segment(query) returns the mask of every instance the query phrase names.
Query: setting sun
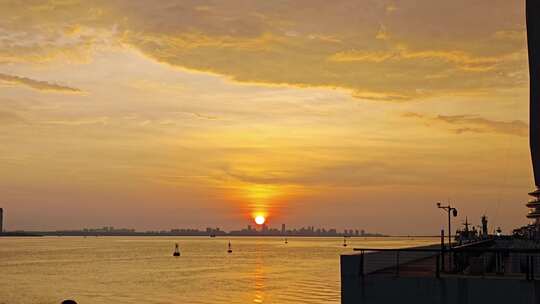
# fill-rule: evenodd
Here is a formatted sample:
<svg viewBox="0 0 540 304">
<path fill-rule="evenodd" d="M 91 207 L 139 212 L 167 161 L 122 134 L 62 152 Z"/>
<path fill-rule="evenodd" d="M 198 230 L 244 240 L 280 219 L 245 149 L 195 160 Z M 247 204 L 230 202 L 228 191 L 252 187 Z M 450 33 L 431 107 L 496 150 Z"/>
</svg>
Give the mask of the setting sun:
<svg viewBox="0 0 540 304">
<path fill-rule="evenodd" d="M 255 222 L 256 224 L 261 225 L 265 223 L 266 219 L 263 215 L 259 215 L 255 217 Z"/>
</svg>

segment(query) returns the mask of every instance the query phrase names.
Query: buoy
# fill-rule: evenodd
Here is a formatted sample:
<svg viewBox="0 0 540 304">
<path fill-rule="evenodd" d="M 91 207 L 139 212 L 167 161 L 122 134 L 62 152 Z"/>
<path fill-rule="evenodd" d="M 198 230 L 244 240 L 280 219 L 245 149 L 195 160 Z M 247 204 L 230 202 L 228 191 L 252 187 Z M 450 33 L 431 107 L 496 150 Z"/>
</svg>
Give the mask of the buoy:
<svg viewBox="0 0 540 304">
<path fill-rule="evenodd" d="M 347 247 L 346 238 L 345 236 L 343 242 L 343 247 Z"/>
<path fill-rule="evenodd" d="M 285 240 L 285 244 L 288 244 L 288 241 L 286 237 Z"/>
<path fill-rule="evenodd" d="M 180 254 L 179 246 L 176 242 L 175 246 L 175 250 L 174 251 L 173 256 L 177 257 L 181 255 Z"/>
<path fill-rule="evenodd" d="M 227 253 L 228 251 L 228 253 L 232 253 L 232 250 L 230 241 L 229 240 L 228 247 Z"/>
</svg>

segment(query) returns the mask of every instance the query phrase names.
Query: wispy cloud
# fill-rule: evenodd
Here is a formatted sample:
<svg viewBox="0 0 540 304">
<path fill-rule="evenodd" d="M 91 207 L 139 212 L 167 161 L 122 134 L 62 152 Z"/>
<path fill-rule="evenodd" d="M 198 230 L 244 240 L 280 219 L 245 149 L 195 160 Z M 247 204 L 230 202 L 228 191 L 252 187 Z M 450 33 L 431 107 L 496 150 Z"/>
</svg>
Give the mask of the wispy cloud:
<svg viewBox="0 0 540 304">
<path fill-rule="evenodd" d="M 219 118 L 220 117 L 214 116 L 212 116 L 199 113 L 195 112 L 184 112 L 186 113 L 195 116 L 196 118 L 210 120 L 218 120 Z"/>
<path fill-rule="evenodd" d="M 402 114 L 403 117 L 414 118 L 433 123 L 443 123 L 452 127 L 451 131 L 457 134 L 472 133 L 495 133 L 522 137 L 526 137 L 528 134 L 528 124 L 520 120 L 506 121 L 502 121 L 492 120 L 473 115 L 440 115 L 432 116 L 419 113 L 410 112 Z"/>
<path fill-rule="evenodd" d="M 496 64 L 504 60 L 504 56 L 497 57 L 493 56 L 475 56 L 466 52 L 458 50 L 419 50 L 413 51 L 404 46 L 399 46 L 394 49 L 386 51 L 360 51 L 354 50 L 339 52 L 329 57 L 329 61 L 342 62 L 367 62 L 380 63 L 388 61 L 421 60 L 438 60 L 454 64 L 461 69 L 471 71 L 487 71 L 493 69 Z M 378 33 L 377 37 L 382 36 L 377 39 L 388 39 L 388 35 L 386 31 Z"/>
<path fill-rule="evenodd" d="M 372 160 L 370 161 L 356 161 L 352 160 L 345 162 L 330 163 L 312 167 L 304 170 L 282 170 L 259 172 L 251 172 L 230 168 L 223 168 L 223 174 L 227 177 L 245 183 L 264 185 L 296 185 L 348 187 L 357 187 L 389 185 L 407 185 L 419 183 L 422 177 L 411 175 L 407 168 L 397 166 L 389 162 Z"/>
<path fill-rule="evenodd" d="M 104 117 L 85 118 L 69 120 L 52 120 L 43 122 L 43 123 L 53 125 L 74 126 L 95 125 L 107 125 L 109 121 L 109 117 L 103 116 Z"/>
<path fill-rule="evenodd" d="M 397 92 L 386 92 L 380 91 L 382 92 L 359 91 L 353 91 L 352 94 L 353 97 L 360 99 L 375 101 L 386 101 L 399 102 L 408 100 L 412 98 L 412 96 Z"/>
<path fill-rule="evenodd" d="M 71 93 L 82 93 L 82 90 L 75 88 L 48 82 L 46 81 L 41 81 L 25 77 L 11 75 L 0 73 L 0 81 L 21 85 L 30 87 L 30 88 L 41 91 L 49 91 Z"/>
</svg>

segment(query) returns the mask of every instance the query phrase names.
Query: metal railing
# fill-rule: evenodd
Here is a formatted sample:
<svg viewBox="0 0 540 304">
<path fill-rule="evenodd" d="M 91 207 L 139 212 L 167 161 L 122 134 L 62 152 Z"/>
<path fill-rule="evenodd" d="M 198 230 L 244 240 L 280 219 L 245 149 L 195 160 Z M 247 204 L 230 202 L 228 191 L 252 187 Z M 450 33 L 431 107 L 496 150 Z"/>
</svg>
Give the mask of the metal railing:
<svg viewBox="0 0 540 304">
<path fill-rule="evenodd" d="M 537 275 L 540 271 L 540 249 L 494 248 L 463 247 L 449 249 L 417 248 L 387 249 L 375 248 L 355 248 L 360 254 L 360 259 L 358 272 L 359 276 L 372 275 L 417 276 L 433 276 L 438 278 L 444 275 L 497 276 L 535 280 L 540 279 Z"/>
</svg>

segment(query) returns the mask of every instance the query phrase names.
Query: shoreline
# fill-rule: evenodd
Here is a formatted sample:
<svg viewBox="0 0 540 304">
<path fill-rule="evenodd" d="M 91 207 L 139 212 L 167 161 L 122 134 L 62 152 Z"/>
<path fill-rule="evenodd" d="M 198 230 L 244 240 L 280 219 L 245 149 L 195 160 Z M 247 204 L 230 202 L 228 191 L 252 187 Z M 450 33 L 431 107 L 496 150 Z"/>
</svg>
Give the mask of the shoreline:
<svg viewBox="0 0 540 304">
<path fill-rule="evenodd" d="M 0 234 L 0 238 L 3 237 L 187 237 L 210 238 L 218 238 L 235 237 L 246 238 L 261 237 L 265 238 L 269 237 L 278 238 L 337 238 L 358 239 L 364 238 L 368 239 L 383 238 L 381 239 L 390 238 L 397 238 L 401 239 L 414 238 L 440 238 L 440 236 L 420 235 L 398 236 L 389 235 L 371 236 L 339 236 L 303 235 L 228 235 L 220 235 L 213 237 L 206 235 L 167 234 L 152 234 L 148 233 L 132 234 L 95 234 L 75 233 L 71 234 L 55 233 L 15 232 L 9 232 Z"/>
</svg>

